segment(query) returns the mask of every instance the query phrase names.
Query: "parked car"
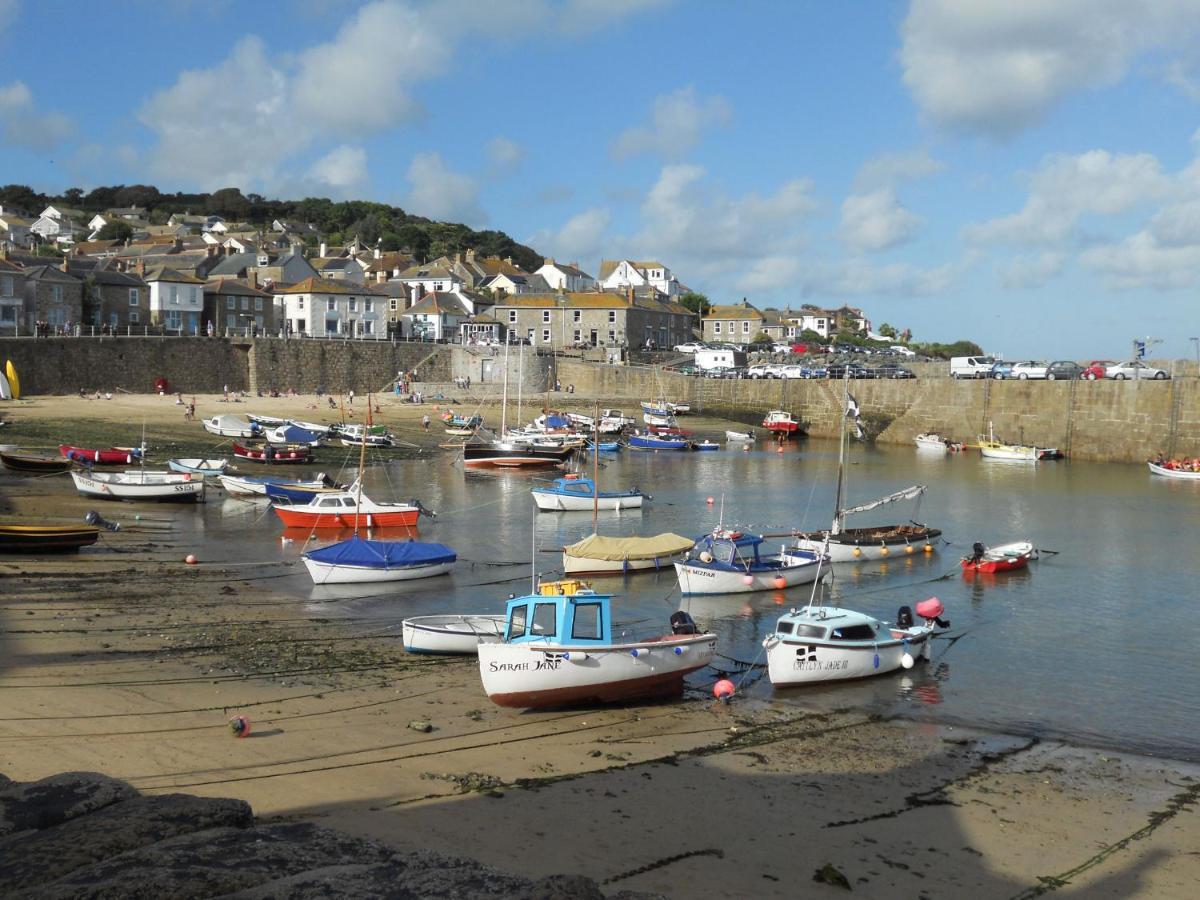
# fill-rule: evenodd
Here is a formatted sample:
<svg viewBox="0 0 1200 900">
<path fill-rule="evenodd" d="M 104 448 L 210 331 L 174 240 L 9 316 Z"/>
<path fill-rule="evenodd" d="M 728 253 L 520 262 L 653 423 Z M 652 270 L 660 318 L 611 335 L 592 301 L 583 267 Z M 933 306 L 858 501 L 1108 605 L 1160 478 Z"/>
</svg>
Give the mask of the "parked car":
<svg viewBox="0 0 1200 900">
<path fill-rule="evenodd" d="M 798 364 L 782 366 L 779 377 L 787 379 L 803 379 L 809 377 L 807 368 Z"/>
<path fill-rule="evenodd" d="M 1013 364 L 1011 370 L 1011 377 L 1021 380 L 1032 379 L 1044 379 L 1047 377 L 1048 365 L 1045 361 L 1022 361 Z"/>
<path fill-rule="evenodd" d="M 1006 379 L 1012 377 L 1012 370 L 1014 363 L 1010 361 L 995 361 L 992 366 L 988 377 L 995 379 Z"/>
<path fill-rule="evenodd" d="M 777 368 L 774 364 L 760 362 L 747 367 L 745 377 L 752 379 L 766 379 L 776 377 L 772 372 Z"/>
<path fill-rule="evenodd" d="M 1045 377 L 1049 380 L 1072 380 L 1082 378 L 1084 371 L 1084 367 L 1076 362 L 1069 360 L 1052 361 L 1047 368 Z"/>
<path fill-rule="evenodd" d="M 678 345 L 677 345 L 672 348 L 674 352 L 685 353 L 694 353 L 698 351 L 706 349 L 706 345 L 699 342 L 690 342 Z"/>
<path fill-rule="evenodd" d="M 983 378 L 990 377 L 992 368 L 995 362 L 994 357 L 984 356 L 967 356 L 963 357 L 952 357 L 950 363 L 950 376 L 955 379 L 966 378 Z"/>
<path fill-rule="evenodd" d="M 903 356 L 911 358 L 917 356 L 916 352 L 902 345 L 891 345 L 890 350 Z"/>
<path fill-rule="evenodd" d="M 1086 380 L 1104 379 L 1108 366 L 1116 364 L 1111 360 L 1093 360 L 1089 364 L 1083 371 L 1081 377 Z"/>
<path fill-rule="evenodd" d="M 875 378 L 902 379 L 911 379 L 916 377 L 916 374 L 910 369 L 898 363 L 884 363 L 875 367 Z"/>
<path fill-rule="evenodd" d="M 1116 380 L 1137 379 L 1147 379 L 1162 380 L 1170 377 L 1169 373 L 1164 370 L 1149 366 L 1138 360 L 1134 360 L 1107 366 L 1105 377 Z"/>
<path fill-rule="evenodd" d="M 853 362 L 831 363 L 826 369 L 826 377 L 830 379 L 841 379 L 847 376 L 852 379 L 859 379 L 874 378 L 874 373 L 861 364 Z"/>
</svg>

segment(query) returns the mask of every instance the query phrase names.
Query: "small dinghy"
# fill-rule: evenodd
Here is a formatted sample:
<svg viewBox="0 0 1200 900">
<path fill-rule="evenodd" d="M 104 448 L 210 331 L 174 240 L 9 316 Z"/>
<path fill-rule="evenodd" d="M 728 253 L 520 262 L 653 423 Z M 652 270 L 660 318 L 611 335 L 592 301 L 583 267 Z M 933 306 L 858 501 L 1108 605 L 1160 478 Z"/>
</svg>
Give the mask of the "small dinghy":
<svg viewBox="0 0 1200 900">
<path fill-rule="evenodd" d="M 1038 558 L 1038 549 L 1029 541 L 1018 541 L 989 548 L 980 542 L 974 542 L 972 555 L 963 557 L 960 565 L 965 572 L 977 572 L 989 574 L 1024 569 L 1030 560 Z"/>
<path fill-rule="evenodd" d="M 60 455 L 65 459 L 97 465 L 130 465 L 138 463 L 145 455 L 145 448 L 124 448 L 92 449 L 77 447 L 69 445 L 59 445 Z"/>
<path fill-rule="evenodd" d="M 217 476 L 223 473 L 228 463 L 227 459 L 209 459 L 185 458 L 168 460 L 168 468 L 173 472 L 196 474 L 210 476 Z"/>
<path fill-rule="evenodd" d="M 736 442 L 753 442 L 757 439 L 753 433 L 728 430 L 725 433 L 727 441 Z"/>
<path fill-rule="evenodd" d="M 324 473 L 320 473 L 315 479 L 307 480 L 290 479 L 280 476 L 221 475 L 218 479 L 221 485 L 229 494 L 237 496 L 267 496 L 267 485 L 287 485 L 298 488 L 315 490 L 325 487 L 340 487 Z"/>
<path fill-rule="evenodd" d="M 68 471 L 72 465 L 72 460 L 61 457 L 54 457 L 17 451 L 9 452 L 0 452 L 0 464 L 6 468 L 13 471 L 45 474 L 62 473 Z"/>
<path fill-rule="evenodd" d="M 402 620 L 402 637 L 404 650 L 414 653 L 453 654 L 477 655 L 479 643 L 496 642 L 503 637 L 506 615 L 463 614 L 459 615 L 438 615 L 414 617 Z"/>
<path fill-rule="evenodd" d="M 247 447 L 235 442 L 232 446 L 232 451 L 235 457 L 246 460 L 268 464 L 301 464 L 311 462 L 313 457 L 312 449 L 309 445 L 301 444 L 278 445 L 270 444 L 260 447 Z"/>
</svg>

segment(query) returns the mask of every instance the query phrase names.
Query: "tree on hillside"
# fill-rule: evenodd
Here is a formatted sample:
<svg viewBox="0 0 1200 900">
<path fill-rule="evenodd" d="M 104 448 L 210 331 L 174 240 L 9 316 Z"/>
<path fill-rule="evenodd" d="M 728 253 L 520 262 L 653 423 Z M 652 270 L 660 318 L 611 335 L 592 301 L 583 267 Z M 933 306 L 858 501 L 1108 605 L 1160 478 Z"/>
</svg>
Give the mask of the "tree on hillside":
<svg viewBox="0 0 1200 900">
<path fill-rule="evenodd" d="M 47 205 L 47 197 L 32 190 L 28 185 L 8 184 L 0 188 L 0 204 L 7 210 L 11 207 L 36 215 Z"/>
<path fill-rule="evenodd" d="M 65 191 L 62 196 L 65 204 L 73 208 L 78 208 L 82 207 L 83 203 L 84 194 L 83 190 L 77 187 L 73 187 Z"/>
<path fill-rule="evenodd" d="M 128 222 L 121 220 L 115 220 L 104 225 L 99 231 L 96 236 L 96 240 L 116 240 L 122 242 L 132 237 L 133 233 L 133 228 Z"/>
<path fill-rule="evenodd" d="M 882 323 L 879 328 L 879 334 L 885 337 L 893 338 L 896 337 L 897 333 L 896 329 L 888 323 Z"/>
<path fill-rule="evenodd" d="M 706 295 L 693 291 L 689 291 L 681 296 L 678 301 L 681 305 L 702 317 L 710 310 L 712 305 Z"/>
<path fill-rule="evenodd" d="M 209 214 L 216 214 L 232 221 L 241 221 L 249 217 L 250 203 L 238 188 L 232 187 L 217 190 L 210 195 L 205 206 Z"/>
<path fill-rule="evenodd" d="M 420 226 L 413 224 L 406 224 L 397 229 L 393 235 L 398 246 L 389 247 L 389 238 L 385 235 L 384 250 L 404 250 L 420 261 L 425 261 L 429 258 L 430 246 L 430 238 L 426 231 Z"/>
</svg>

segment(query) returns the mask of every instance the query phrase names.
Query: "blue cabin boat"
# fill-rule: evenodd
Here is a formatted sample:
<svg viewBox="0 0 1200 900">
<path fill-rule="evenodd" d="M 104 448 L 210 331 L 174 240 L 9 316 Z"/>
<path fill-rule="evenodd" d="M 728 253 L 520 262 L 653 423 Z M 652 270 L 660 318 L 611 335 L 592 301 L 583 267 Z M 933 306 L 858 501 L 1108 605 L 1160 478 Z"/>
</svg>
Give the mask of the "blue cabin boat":
<svg viewBox="0 0 1200 900">
<path fill-rule="evenodd" d="M 816 580 L 823 572 L 828 575 L 828 556 L 816 551 L 798 551 L 781 548 L 777 555 L 763 555 L 760 550 L 764 540 L 763 536 L 719 529 L 699 538 L 684 560 L 674 563 L 682 594 L 722 594 L 784 589 Z"/>
<path fill-rule="evenodd" d="M 344 491 L 348 488 L 335 484 L 329 485 L 317 483 L 301 484 L 293 482 L 265 484 L 265 493 L 271 500 L 280 502 L 304 504 L 312 502 L 318 494 L 330 491 Z"/>
<path fill-rule="evenodd" d="M 685 451 L 692 448 L 691 442 L 686 439 L 675 437 L 664 437 L 648 434 L 639 434 L 635 433 L 629 437 L 629 446 L 636 449 L 653 450 Z"/>
<path fill-rule="evenodd" d="M 551 485 L 531 488 L 531 492 L 539 509 L 546 511 L 561 511 L 565 510 L 590 511 L 594 509 L 617 510 L 642 507 L 645 495 L 635 486 L 625 491 L 615 492 L 599 491 L 591 478 L 575 475 L 568 475 L 554 480 Z"/>
</svg>

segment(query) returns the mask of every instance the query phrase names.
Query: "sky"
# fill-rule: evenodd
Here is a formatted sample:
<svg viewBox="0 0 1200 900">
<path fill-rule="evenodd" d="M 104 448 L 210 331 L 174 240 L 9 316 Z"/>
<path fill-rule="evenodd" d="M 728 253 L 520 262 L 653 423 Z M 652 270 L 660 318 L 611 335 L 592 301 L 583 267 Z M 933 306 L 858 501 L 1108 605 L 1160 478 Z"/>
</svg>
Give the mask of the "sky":
<svg viewBox="0 0 1200 900">
<path fill-rule="evenodd" d="M 286 200 L 312 196 L 383 201 L 424 216 L 502 230 L 538 251 L 596 274 L 601 258 L 660 260 L 686 285 L 721 304 L 859 306 L 875 324 L 911 329 L 917 342 L 968 339 L 1008 358 L 1128 358 L 1133 340 L 1149 338 L 1156 358 L 1195 358 L 1200 352 L 1200 227 L 1200 0 L 885 0 L 851 3 L 768 0 L 129 0 L 92 5 L 63 0 L 0 0 L 0 183 L 24 183 L 46 193 L 116 184 L 151 183 L 166 192 L 232 187 Z"/>
</svg>

